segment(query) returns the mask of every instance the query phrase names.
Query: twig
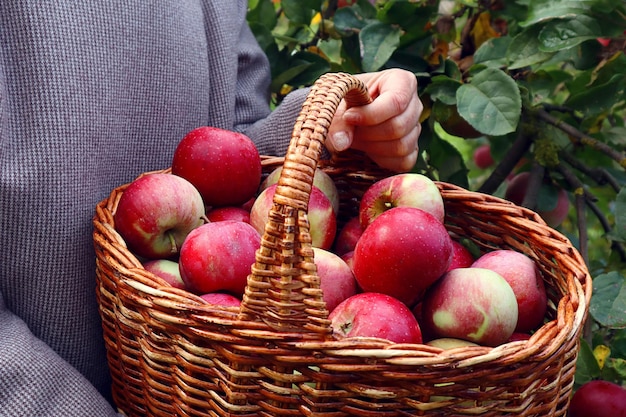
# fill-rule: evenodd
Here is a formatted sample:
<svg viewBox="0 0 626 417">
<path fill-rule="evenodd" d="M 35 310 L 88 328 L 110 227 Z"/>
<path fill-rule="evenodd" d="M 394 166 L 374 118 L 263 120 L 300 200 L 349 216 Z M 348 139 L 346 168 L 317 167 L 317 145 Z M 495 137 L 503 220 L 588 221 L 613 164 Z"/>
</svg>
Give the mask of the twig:
<svg viewBox="0 0 626 417">
<path fill-rule="evenodd" d="M 488 194 L 493 194 L 499 187 L 528 150 L 532 142 L 532 136 L 524 134 L 521 129 L 517 138 L 503 158 L 490 175 L 477 191 Z"/>
<path fill-rule="evenodd" d="M 621 187 L 616 178 L 603 168 L 592 168 L 584 164 L 570 153 L 569 152 L 561 151 L 559 153 L 559 157 L 575 169 L 588 176 L 599 185 L 604 185 L 609 184 L 615 192 L 619 192 Z"/>
<path fill-rule="evenodd" d="M 618 163 L 622 168 L 626 168 L 626 156 L 622 153 L 615 150 L 609 146 L 597 140 L 590 136 L 585 134 L 579 130 L 565 122 L 553 116 L 543 109 L 539 109 L 534 112 L 539 118 L 552 125 L 560 129 L 566 133 L 580 144 L 593 148 L 605 154 Z"/>
<path fill-rule="evenodd" d="M 579 196 L 583 199 L 585 203 L 598 219 L 604 231 L 608 234 L 612 229 L 610 223 L 602 211 L 594 202 L 597 199 L 586 190 L 583 183 L 579 180 L 577 176 L 562 163 L 556 167 L 574 191 L 574 195 Z M 587 225 L 583 220 L 585 216 L 581 209 L 580 213 L 577 206 L 578 229 L 579 239 L 579 249 L 584 259 L 588 264 L 588 248 Z M 615 240 L 611 240 L 611 248 L 618 253 L 622 262 L 626 261 L 626 252 L 623 246 Z"/>
</svg>

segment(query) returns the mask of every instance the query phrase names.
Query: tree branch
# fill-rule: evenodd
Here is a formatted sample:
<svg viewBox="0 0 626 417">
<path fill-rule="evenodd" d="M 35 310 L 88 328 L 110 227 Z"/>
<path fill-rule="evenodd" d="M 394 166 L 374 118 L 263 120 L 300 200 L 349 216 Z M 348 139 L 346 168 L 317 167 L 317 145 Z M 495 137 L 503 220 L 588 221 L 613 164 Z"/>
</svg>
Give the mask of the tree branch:
<svg viewBox="0 0 626 417">
<path fill-rule="evenodd" d="M 585 189 L 584 184 L 579 180 L 577 176 L 562 163 L 556 167 L 574 191 L 574 195 L 579 196 L 584 199 L 585 203 L 598 219 L 604 231 L 609 234 L 612 228 L 607 218 L 597 205 L 594 203 L 597 199 Z M 579 240 L 579 249 L 586 262 L 588 262 L 588 248 L 587 227 L 582 210 L 578 212 L 579 208 L 577 207 L 578 228 Z M 622 262 L 626 261 L 626 252 L 623 246 L 617 241 L 611 240 L 611 248 L 618 253 Z"/>
<path fill-rule="evenodd" d="M 499 187 L 528 150 L 532 142 L 532 137 L 523 133 L 521 129 L 517 138 L 503 158 L 490 175 L 477 191 L 488 194 L 493 194 Z"/>
<path fill-rule="evenodd" d="M 621 187 L 616 178 L 603 168 L 592 168 L 586 165 L 576 158 L 569 152 L 561 151 L 559 153 L 559 157 L 568 163 L 573 168 L 588 176 L 599 185 L 604 185 L 609 184 L 615 192 L 619 192 Z"/>
<path fill-rule="evenodd" d="M 605 154 L 618 163 L 622 168 L 626 168 L 626 156 L 622 153 L 615 150 L 609 146 L 587 135 L 565 122 L 553 116 L 543 109 L 539 109 L 534 112 L 539 118 L 563 131 L 576 140 L 578 144 L 581 144 L 597 150 Z"/>
</svg>

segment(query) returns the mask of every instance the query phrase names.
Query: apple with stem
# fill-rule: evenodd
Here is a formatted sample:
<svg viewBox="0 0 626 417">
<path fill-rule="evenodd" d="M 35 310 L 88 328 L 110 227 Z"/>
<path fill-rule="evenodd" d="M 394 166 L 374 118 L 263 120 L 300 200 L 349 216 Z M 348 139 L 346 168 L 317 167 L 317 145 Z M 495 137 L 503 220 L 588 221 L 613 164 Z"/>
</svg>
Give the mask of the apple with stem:
<svg viewBox="0 0 626 417">
<path fill-rule="evenodd" d="M 114 214 L 114 227 L 124 240 L 130 251 L 141 257 L 149 259 L 175 258 L 178 254 L 182 243 L 190 232 L 205 222 L 205 207 L 200 193 L 190 182 L 179 176 L 163 173 L 153 173 L 141 176 L 128 185 L 121 196 Z"/>
<path fill-rule="evenodd" d="M 197 187 L 207 206 L 219 206 L 242 205 L 255 195 L 261 179 L 262 171 L 261 160 L 258 150 L 250 138 L 241 133 L 209 126 L 201 126 L 187 133 L 179 143 L 174 152 L 171 169 L 172 173 L 185 178 Z"/>
<path fill-rule="evenodd" d="M 359 207 L 359 216 L 362 228 L 366 229 L 381 213 L 396 207 L 411 207 L 418 208 L 430 213 L 439 221 L 443 223 L 445 211 L 443 199 L 437 186 L 432 180 L 422 174 L 412 173 L 402 173 L 383 178 L 368 187 L 361 199 Z"/>
<path fill-rule="evenodd" d="M 412 313 L 405 304 L 393 297 L 384 294 L 364 292 L 353 295 L 338 305 L 329 316 L 335 338 L 342 339 L 352 337 L 372 337 L 386 339 L 396 343 L 422 343 L 422 338 L 420 326 Z"/>
</svg>

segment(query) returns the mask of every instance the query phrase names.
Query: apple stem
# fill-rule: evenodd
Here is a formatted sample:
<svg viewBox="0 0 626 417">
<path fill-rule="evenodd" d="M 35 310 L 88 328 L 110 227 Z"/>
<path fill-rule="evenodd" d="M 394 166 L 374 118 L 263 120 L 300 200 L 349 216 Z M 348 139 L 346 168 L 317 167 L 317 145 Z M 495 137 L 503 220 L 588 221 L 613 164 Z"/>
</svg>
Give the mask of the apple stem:
<svg viewBox="0 0 626 417">
<path fill-rule="evenodd" d="M 210 223 L 210 221 L 208 217 L 207 218 L 206 214 L 203 214 L 201 217 L 201 218 L 204 222 L 205 223 Z"/>
<path fill-rule="evenodd" d="M 167 234 L 171 244 L 171 253 L 174 254 L 178 253 L 178 250 L 175 238 L 173 233 L 168 231 Z"/>
<path fill-rule="evenodd" d="M 340 326 L 340 329 L 343 334 L 343 335 L 347 335 L 351 330 L 352 326 L 352 322 L 351 321 L 345 323 Z"/>
</svg>

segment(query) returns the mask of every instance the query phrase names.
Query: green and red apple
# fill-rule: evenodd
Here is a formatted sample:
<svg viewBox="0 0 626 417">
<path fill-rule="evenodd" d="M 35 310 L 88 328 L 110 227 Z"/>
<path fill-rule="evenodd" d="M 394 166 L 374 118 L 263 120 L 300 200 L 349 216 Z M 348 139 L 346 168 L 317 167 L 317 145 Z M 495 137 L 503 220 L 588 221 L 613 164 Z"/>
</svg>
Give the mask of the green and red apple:
<svg viewBox="0 0 626 417">
<path fill-rule="evenodd" d="M 449 271 L 431 287 L 426 292 L 422 306 L 422 324 L 437 337 L 448 337 L 466 340 L 480 345 L 491 346 L 496 346 L 507 342 L 516 328 L 518 316 L 517 300 L 511 287 L 505 279 L 497 273 L 488 269 L 471 267 L 469 268 L 457 268 Z"/>
<path fill-rule="evenodd" d="M 204 223 L 205 209 L 201 195 L 198 191 L 190 182 L 179 176 L 162 173 L 154 173 L 141 176 L 128 185 L 121 196 L 114 214 L 114 227 L 124 240 L 130 251 L 141 257 L 148 259 L 174 258 L 178 255 L 181 245 L 190 232 Z"/>
<path fill-rule="evenodd" d="M 413 173 L 402 173 L 383 178 L 368 187 L 361 199 L 359 207 L 359 216 L 362 228 L 367 228 L 381 213 L 396 207 L 411 207 L 418 208 L 430 213 L 439 221 L 443 223 L 445 211 L 443 199 L 437 186 L 431 179 L 421 174 Z"/>
<path fill-rule="evenodd" d="M 330 250 L 335 239 L 337 228 L 337 219 L 331 203 L 327 196 L 316 186 L 312 186 L 308 204 L 308 212 L 309 230 L 312 241 L 312 246 Z M 269 217 L 269 213 L 272 207 L 277 184 L 272 184 L 262 191 L 255 200 L 250 212 L 250 223 L 262 237 Z"/>
<path fill-rule="evenodd" d="M 518 320 L 515 332 L 528 333 L 540 326 L 543 322 L 547 307 L 547 295 L 544 282 L 536 263 L 523 253 L 507 249 L 500 249 L 483 254 L 473 262 L 472 267 L 486 268 L 495 271 L 507 281 L 515 294 L 518 305 Z"/>
</svg>

